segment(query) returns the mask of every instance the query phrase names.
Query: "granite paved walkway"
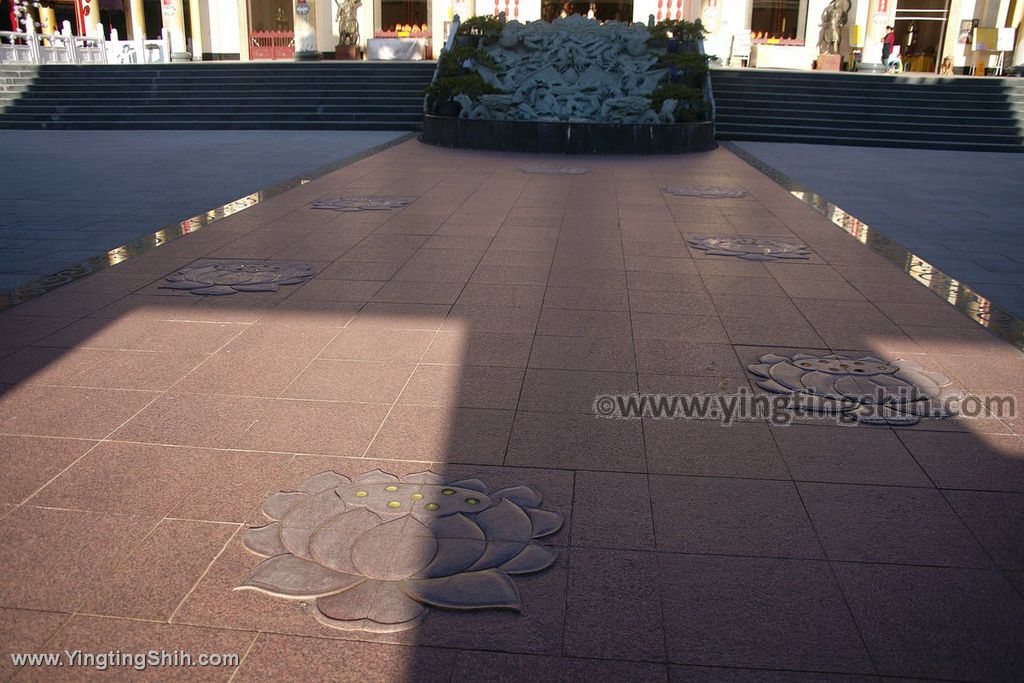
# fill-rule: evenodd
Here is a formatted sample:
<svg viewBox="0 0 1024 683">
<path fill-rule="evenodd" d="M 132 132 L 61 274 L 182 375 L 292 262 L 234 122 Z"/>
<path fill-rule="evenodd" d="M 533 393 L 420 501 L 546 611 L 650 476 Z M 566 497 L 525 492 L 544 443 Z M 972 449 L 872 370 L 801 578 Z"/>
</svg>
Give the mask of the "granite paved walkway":
<svg viewBox="0 0 1024 683">
<path fill-rule="evenodd" d="M 1017 154 L 874 148 L 751 142 L 737 144 L 806 187 L 818 193 L 919 256 L 1024 319 L 1024 196 L 1020 191 L 1024 170 L 1024 156 Z"/>
<path fill-rule="evenodd" d="M 80 680 L 96 672 L 71 667 L 15 669 L 8 653 L 172 650 L 241 655 L 240 666 L 159 670 L 160 680 L 506 681 L 875 680 L 887 676 L 967 680 L 1020 680 L 1024 673 L 1024 423 L 1020 418 L 935 421 L 900 427 L 844 426 L 806 418 L 784 428 L 756 418 L 726 427 L 710 420 L 599 419 L 593 397 L 611 392 L 718 393 L 758 387 L 749 368 L 768 354 L 880 356 L 876 378 L 914 362 L 970 393 L 1024 395 L 1022 357 L 725 150 L 681 158 L 573 159 L 456 152 L 408 142 L 210 225 L 186 237 L 0 314 L 0 610 L 1 674 L 23 680 Z M 283 259 L 311 266 L 277 291 L 211 296 L 160 287 L 178 268 L 233 260 Z M 756 262 L 691 249 L 684 238 L 697 234 L 786 237 L 811 247 L 807 260 Z M 405 209 L 344 214 L 310 209 L 310 201 L 337 195 L 403 195 L 415 200 Z M 708 199 L 665 195 L 660 185 L 744 188 L 749 198 Z M 520 166 L 554 164 L 590 167 L 586 176 L 529 175 Z M 812 378 L 792 367 L 776 377 L 806 376 L 809 386 L 847 373 L 826 366 Z M 131 678 L 123 666 L 103 679 Z M 439 478 L 409 476 L 430 468 Z"/>
<path fill-rule="evenodd" d="M 17 131 L 0 131 L 0 146 L 4 151 L 4 210 L 0 215 L 0 293 L 69 266 L 256 191 L 318 169 L 404 135 L 400 132 L 296 131 Z"/>
</svg>

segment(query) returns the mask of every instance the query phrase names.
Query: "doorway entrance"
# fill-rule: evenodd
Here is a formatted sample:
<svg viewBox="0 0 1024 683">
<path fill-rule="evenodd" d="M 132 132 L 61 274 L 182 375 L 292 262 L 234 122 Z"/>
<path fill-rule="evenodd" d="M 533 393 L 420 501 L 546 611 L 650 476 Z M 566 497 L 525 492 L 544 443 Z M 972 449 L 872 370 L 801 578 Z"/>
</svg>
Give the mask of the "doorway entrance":
<svg viewBox="0 0 1024 683">
<path fill-rule="evenodd" d="M 894 31 L 897 43 L 901 48 L 901 59 L 905 71 L 935 73 L 942 58 L 943 37 L 947 23 L 949 5 L 947 0 L 899 0 L 895 14 Z"/>
<path fill-rule="evenodd" d="M 293 59 L 295 54 L 293 12 L 291 0 L 248 0 L 249 46 L 250 59 L 261 60 Z"/>
</svg>

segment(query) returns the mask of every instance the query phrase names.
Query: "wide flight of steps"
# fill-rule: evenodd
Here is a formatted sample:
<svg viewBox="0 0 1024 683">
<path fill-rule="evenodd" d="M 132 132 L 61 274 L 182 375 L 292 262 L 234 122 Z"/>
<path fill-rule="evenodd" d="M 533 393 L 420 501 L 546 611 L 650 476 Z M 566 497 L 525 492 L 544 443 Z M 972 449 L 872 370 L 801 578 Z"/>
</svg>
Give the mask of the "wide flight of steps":
<svg viewBox="0 0 1024 683">
<path fill-rule="evenodd" d="M 925 75 L 880 75 L 787 71 L 759 69 L 714 69 L 711 76 L 716 107 L 716 137 L 721 140 L 766 141 L 957 150 L 1024 152 L 1024 78 L 965 77 L 943 78 Z"/>
<path fill-rule="evenodd" d="M 95 129 L 325 129 L 348 130 L 419 130 L 421 126 L 424 88 L 429 85 L 436 65 L 432 62 L 324 62 L 311 63 L 271 62 L 138 65 L 38 66 L 0 65 L 0 128 Z"/>
</svg>

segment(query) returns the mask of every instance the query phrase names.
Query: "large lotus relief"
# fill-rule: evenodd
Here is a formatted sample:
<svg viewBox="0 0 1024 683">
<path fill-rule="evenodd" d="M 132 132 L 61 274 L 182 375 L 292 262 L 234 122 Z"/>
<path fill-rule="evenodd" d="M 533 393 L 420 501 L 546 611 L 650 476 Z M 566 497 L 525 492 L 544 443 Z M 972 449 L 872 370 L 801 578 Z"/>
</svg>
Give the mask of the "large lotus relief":
<svg viewBox="0 0 1024 683">
<path fill-rule="evenodd" d="M 915 362 L 901 359 L 889 362 L 870 356 L 856 358 L 836 354 L 820 356 L 801 354 L 788 357 L 768 353 L 760 358 L 760 363 L 749 365 L 748 369 L 760 378 L 757 385 L 775 393 L 792 395 L 794 407 L 825 413 L 846 413 L 861 423 L 903 425 L 915 424 L 923 417 L 944 417 L 948 401 L 959 397 L 961 393 L 951 388 L 951 379 L 942 373 L 927 371 Z"/>
<path fill-rule="evenodd" d="M 747 192 L 741 189 L 721 187 L 693 186 L 665 186 L 661 188 L 663 192 L 676 196 L 687 196 L 705 198 L 743 198 L 748 196 Z"/>
<path fill-rule="evenodd" d="M 588 168 L 583 167 L 561 166 L 526 166 L 519 169 L 521 172 L 529 174 L 554 175 L 577 175 L 588 174 L 592 171 Z"/>
<path fill-rule="evenodd" d="M 782 238 L 762 238 L 727 236 L 699 236 L 688 239 L 689 246 L 702 250 L 708 255 L 723 256 L 732 256 L 747 260 L 769 261 L 776 260 L 809 259 L 810 249 L 803 243 Z"/>
<path fill-rule="evenodd" d="M 336 628 L 388 632 L 409 629 L 426 615 L 428 607 L 468 610 L 496 608 L 520 610 L 519 593 L 510 575 L 536 572 L 551 566 L 557 555 L 534 540 L 552 534 L 562 526 L 561 514 L 540 508 L 541 496 L 530 487 L 520 486 L 493 490 L 477 478 L 448 483 L 436 473 L 425 472 L 400 478 L 378 470 L 352 480 L 334 472 L 324 472 L 305 481 L 296 491 L 270 495 L 262 508 L 272 524 L 246 530 L 242 540 L 249 550 L 267 558 L 248 575 L 237 589 L 254 589 L 287 599 L 314 601 L 314 611 L 319 621 Z"/>
<path fill-rule="evenodd" d="M 310 208 L 346 212 L 371 211 L 386 211 L 405 207 L 411 203 L 412 199 L 404 197 L 378 196 L 371 196 L 360 195 L 356 196 L 345 196 L 321 199 L 313 202 Z"/>
<path fill-rule="evenodd" d="M 232 295 L 239 292 L 276 292 L 281 285 L 299 284 L 315 274 L 308 264 L 285 262 L 257 261 L 229 261 L 210 263 L 182 268 L 177 273 L 167 277 L 161 288 L 187 290 L 199 295 Z"/>
</svg>

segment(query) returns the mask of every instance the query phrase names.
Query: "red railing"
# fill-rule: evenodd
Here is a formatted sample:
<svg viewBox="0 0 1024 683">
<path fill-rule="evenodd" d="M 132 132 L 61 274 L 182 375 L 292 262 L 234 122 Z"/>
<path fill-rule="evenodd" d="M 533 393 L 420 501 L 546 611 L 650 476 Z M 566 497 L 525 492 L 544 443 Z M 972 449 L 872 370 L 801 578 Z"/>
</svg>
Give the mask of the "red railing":
<svg viewBox="0 0 1024 683">
<path fill-rule="evenodd" d="M 293 32 L 277 31 L 249 32 L 250 46 L 250 59 L 290 59 L 294 57 L 295 49 Z"/>
</svg>

